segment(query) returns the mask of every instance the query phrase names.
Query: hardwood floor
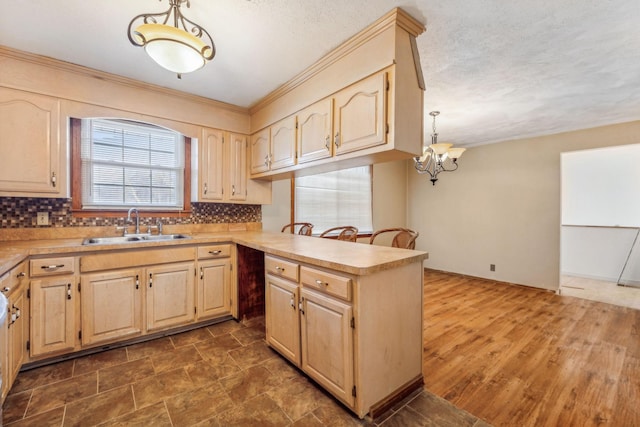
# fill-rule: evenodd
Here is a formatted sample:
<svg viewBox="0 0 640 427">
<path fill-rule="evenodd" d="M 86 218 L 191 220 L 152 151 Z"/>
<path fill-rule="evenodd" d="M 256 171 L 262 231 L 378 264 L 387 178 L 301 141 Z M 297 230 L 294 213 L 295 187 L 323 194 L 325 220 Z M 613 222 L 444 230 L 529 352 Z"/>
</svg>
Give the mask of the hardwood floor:
<svg viewBox="0 0 640 427">
<path fill-rule="evenodd" d="M 587 426 L 591 425 L 640 426 L 640 310 L 555 294 L 547 291 L 428 270 L 425 274 L 425 342 L 424 361 L 425 389 L 448 400 L 456 406 L 495 426 Z"/>
</svg>

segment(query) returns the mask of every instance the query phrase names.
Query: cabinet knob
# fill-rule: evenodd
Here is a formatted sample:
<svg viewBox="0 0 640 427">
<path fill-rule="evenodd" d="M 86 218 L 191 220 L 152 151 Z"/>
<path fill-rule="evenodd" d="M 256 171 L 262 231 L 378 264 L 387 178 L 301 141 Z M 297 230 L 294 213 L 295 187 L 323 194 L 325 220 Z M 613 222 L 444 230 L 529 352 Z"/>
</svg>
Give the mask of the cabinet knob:
<svg viewBox="0 0 640 427">
<path fill-rule="evenodd" d="M 55 188 L 57 184 L 57 180 L 56 173 L 54 172 L 52 172 L 51 181 L 53 187 Z"/>
</svg>

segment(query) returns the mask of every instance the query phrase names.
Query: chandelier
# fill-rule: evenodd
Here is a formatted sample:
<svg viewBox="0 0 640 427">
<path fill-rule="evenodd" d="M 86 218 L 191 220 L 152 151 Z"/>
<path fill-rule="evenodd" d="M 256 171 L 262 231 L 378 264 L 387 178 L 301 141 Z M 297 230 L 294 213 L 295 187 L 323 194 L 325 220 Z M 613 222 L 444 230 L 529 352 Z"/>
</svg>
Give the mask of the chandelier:
<svg viewBox="0 0 640 427">
<path fill-rule="evenodd" d="M 211 37 L 205 29 L 184 17 L 179 8 L 184 3 L 190 8 L 190 0 L 169 0 L 170 6 L 166 12 L 160 13 L 149 13 L 138 15 L 129 23 L 128 32 L 128 38 L 133 45 L 144 48 L 151 58 L 161 66 L 170 71 L 177 73 L 179 79 L 183 73 L 191 72 L 201 68 L 216 55 L 215 46 Z"/>
<path fill-rule="evenodd" d="M 429 113 L 433 118 L 432 131 L 433 129 L 431 145 L 425 147 L 421 157 L 414 157 L 414 166 L 419 174 L 430 174 L 430 180 L 434 186 L 438 179 L 437 175 L 441 172 L 455 171 L 458 167 L 457 161 L 466 149 L 464 148 L 454 148 L 452 143 L 438 143 L 435 123 L 436 117 L 441 113 L 438 111 L 433 111 Z"/>
</svg>

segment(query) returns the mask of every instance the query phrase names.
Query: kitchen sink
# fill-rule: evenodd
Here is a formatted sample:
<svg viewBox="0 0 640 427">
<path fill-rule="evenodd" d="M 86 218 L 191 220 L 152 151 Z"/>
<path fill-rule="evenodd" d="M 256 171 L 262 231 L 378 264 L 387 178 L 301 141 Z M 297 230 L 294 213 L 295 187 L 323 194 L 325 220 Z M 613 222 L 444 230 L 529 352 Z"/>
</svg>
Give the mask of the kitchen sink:
<svg viewBox="0 0 640 427">
<path fill-rule="evenodd" d="M 138 234 L 130 234 L 130 235 L 111 237 L 93 237 L 84 239 L 82 245 L 118 244 L 135 242 L 156 241 L 168 241 L 180 239 L 188 239 L 191 237 L 183 234 L 164 234 L 160 235 Z"/>
</svg>

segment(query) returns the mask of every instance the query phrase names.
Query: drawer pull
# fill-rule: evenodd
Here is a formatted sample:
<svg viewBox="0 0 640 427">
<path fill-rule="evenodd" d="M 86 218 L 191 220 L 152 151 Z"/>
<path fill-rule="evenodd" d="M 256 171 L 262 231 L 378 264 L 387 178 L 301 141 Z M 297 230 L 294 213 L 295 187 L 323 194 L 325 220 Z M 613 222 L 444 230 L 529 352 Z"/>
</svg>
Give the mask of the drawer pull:
<svg viewBox="0 0 640 427">
<path fill-rule="evenodd" d="M 67 297 L 68 300 L 71 300 L 72 299 L 71 288 L 71 284 L 68 284 Z"/>
<path fill-rule="evenodd" d="M 25 272 L 21 272 L 16 275 L 17 278 L 21 278 L 26 276 Z"/>
<path fill-rule="evenodd" d="M 292 293 L 290 300 L 290 304 L 291 306 L 294 310 L 296 309 L 295 305 L 294 296 Z"/>
<path fill-rule="evenodd" d="M 218 255 L 222 253 L 222 250 L 215 250 L 213 251 L 209 251 L 208 253 L 212 255 Z"/>
<path fill-rule="evenodd" d="M 10 291 L 12 289 L 8 287 L 4 287 L 1 291 L 2 293 L 6 293 Z"/>
<path fill-rule="evenodd" d="M 275 270 L 282 273 L 285 271 L 285 268 L 278 266 L 277 267 L 276 265 Z"/>
<path fill-rule="evenodd" d="M 52 270 L 60 268 L 62 268 L 66 265 L 62 264 L 58 264 L 60 265 L 53 265 L 45 266 L 41 266 L 42 269 L 48 270 Z"/>
<path fill-rule="evenodd" d="M 321 285 L 325 284 L 323 285 L 328 285 L 328 282 L 324 282 L 321 280 L 317 279 L 316 281 L 315 279 L 316 284 L 321 286 Z"/>
</svg>

